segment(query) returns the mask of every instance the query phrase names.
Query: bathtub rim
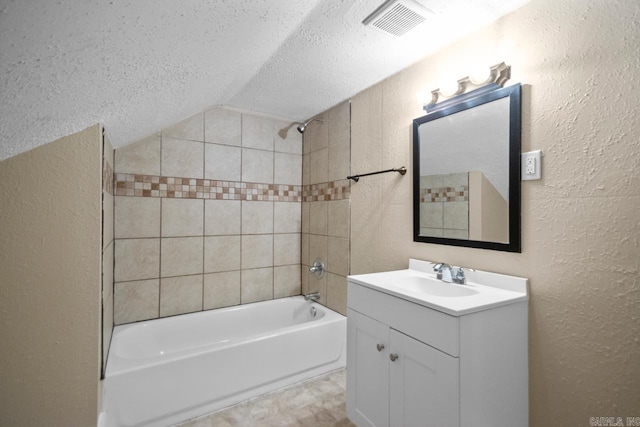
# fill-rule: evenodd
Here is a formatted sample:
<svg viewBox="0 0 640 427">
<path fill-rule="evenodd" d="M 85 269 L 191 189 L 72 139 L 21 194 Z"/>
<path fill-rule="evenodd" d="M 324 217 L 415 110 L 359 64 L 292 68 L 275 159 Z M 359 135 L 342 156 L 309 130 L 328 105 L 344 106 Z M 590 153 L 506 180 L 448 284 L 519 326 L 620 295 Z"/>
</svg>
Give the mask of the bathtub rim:
<svg viewBox="0 0 640 427">
<path fill-rule="evenodd" d="M 244 344 L 252 340 L 263 340 L 295 330 L 303 330 L 318 327 L 318 322 L 312 321 L 287 326 L 268 333 L 252 334 L 225 344 L 214 343 L 182 351 L 166 357 L 155 357 L 151 359 L 133 359 L 136 360 L 148 360 L 148 362 L 129 366 L 113 368 L 113 364 L 117 362 L 113 359 L 130 360 L 111 353 L 115 350 L 119 340 L 118 336 L 129 329 L 142 327 L 144 324 L 152 322 L 155 324 L 164 323 L 187 316 L 194 318 L 208 316 L 212 312 L 221 313 L 245 309 L 257 304 L 274 303 L 284 303 L 288 300 L 304 300 L 302 295 L 292 296 L 219 308 L 139 321 L 115 326 L 113 331 L 103 380 L 147 368 L 185 359 L 203 354 L 213 349 L 220 350 L 231 348 Z M 345 316 L 317 302 L 309 301 L 303 301 L 316 309 L 324 310 L 324 317 L 318 320 L 325 324 L 339 322 L 346 319 Z M 115 373 L 112 369 L 118 369 Z"/>
</svg>

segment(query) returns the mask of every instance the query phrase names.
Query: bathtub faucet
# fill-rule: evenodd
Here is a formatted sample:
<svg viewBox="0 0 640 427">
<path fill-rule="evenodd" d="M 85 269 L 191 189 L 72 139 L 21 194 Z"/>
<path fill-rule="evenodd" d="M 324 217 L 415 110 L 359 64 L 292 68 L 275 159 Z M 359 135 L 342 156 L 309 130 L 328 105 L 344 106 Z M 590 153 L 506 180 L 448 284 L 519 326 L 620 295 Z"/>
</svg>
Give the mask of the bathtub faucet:
<svg viewBox="0 0 640 427">
<path fill-rule="evenodd" d="M 319 292 L 313 292 L 304 295 L 304 299 L 307 301 L 319 301 L 320 297 L 320 296 Z"/>
</svg>

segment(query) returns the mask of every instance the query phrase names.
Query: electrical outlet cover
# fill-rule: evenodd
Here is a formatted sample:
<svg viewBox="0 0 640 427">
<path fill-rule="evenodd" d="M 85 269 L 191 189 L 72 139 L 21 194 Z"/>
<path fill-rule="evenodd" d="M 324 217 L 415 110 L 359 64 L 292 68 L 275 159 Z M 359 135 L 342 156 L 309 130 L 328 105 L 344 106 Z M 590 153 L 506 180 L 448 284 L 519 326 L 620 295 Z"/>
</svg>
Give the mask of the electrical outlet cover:
<svg viewBox="0 0 640 427">
<path fill-rule="evenodd" d="M 527 152 L 521 154 L 521 180 L 536 180 L 541 179 L 541 153 L 540 149 L 535 151 Z"/>
</svg>

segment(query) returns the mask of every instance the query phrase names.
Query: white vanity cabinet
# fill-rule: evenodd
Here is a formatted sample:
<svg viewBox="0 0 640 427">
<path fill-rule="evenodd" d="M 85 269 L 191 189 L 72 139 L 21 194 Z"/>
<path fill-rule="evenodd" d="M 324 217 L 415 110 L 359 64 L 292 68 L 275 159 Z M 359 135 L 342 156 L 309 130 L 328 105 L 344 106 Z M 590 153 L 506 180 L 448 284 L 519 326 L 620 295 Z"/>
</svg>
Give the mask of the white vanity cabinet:
<svg viewBox="0 0 640 427">
<path fill-rule="evenodd" d="M 382 323 L 350 309 L 348 315 L 349 334 L 353 337 L 353 345 L 348 348 L 348 357 L 352 356 L 354 369 L 347 372 L 350 377 L 348 381 L 354 385 L 353 393 L 348 395 L 350 412 L 348 417 L 359 426 L 411 426 L 426 425 L 422 420 L 430 419 L 433 426 L 457 426 L 459 409 L 458 392 L 458 378 L 459 372 L 458 359 L 441 352 L 421 342 L 399 332 Z"/>
<path fill-rule="evenodd" d="M 528 426 L 527 302 L 517 298 L 512 302 L 482 310 L 457 315 L 443 312 L 393 292 L 386 292 L 361 280 L 362 276 L 349 276 L 348 282 L 347 383 L 347 415 L 357 426 L 392 426 L 474 427 L 479 426 L 501 427 Z"/>
</svg>

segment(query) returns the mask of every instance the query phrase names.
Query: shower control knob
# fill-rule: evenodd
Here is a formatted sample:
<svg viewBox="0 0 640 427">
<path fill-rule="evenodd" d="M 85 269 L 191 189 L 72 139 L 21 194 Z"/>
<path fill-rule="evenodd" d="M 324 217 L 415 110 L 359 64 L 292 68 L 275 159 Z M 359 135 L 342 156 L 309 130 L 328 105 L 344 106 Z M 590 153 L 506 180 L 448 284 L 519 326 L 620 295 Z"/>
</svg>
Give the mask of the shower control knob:
<svg viewBox="0 0 640 427">
<path fill-rule="evenodd" d="M 376 347 L 379 352 L 383 350 L 385 348 L 384 344 L 377 344 Z"/>
<path fill-rule="evenodd" d="M 398 358 L 399 357 L 397 353 L 391 353 L 389 356 L 391 361 L 396 361 Z"/>
</svg>

